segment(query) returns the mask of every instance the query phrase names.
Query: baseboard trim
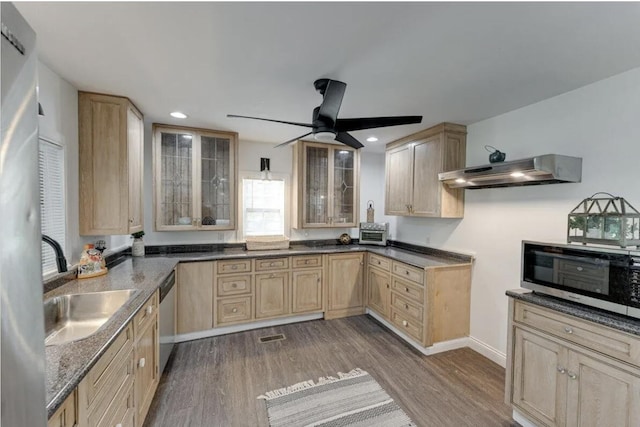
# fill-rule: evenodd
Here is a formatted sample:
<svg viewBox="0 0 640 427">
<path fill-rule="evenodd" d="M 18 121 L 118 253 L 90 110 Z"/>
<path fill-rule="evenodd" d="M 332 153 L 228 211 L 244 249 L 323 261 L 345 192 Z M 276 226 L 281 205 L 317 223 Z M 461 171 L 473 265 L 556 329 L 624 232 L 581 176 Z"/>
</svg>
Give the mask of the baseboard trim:
<svg viewBox="0 0 640 427">
<path fill-rule="evenodd" d="M 425 347 L 414 341 L 414 339 L 405 334 L 399 329 L 375 312 L 367 308 L 365 312 L 399 336 L 410 345 L 426 356 L 431 355 L 447 351 L 461 348 L 469 346 L 468 341 L 469 341 L 468 337 L 465 337 L 447 341 L 436 343 L 429 347 Z"/>
<path fill-rule="evenodd" d="M 534 422 L 529 419 L 517 410 L 513 408 L 512 413 L 512 418 L 523 427 L 538 427 Z"/>
<path fill-rule="evenodd" d="M 506 354 L 503 353 L 479 340 L 473 337 L 469 337 L 469 347 L 473 350 L 479 353 L 485 357 L 491 360 L 495 363 L 505 368 L 506 366 Z"/>
<path fill-rule="evenodd" d="M 211 337 L 250 330 L 282 325 L 313 320 L 322 319 L 323 317 L 323 313 L 312 313 L 314 314 L 301 315 L 282 318 L 265 320 L 210 329 L 208 330 L 189 333 L 176 335 L 175 340 L 176 343 Z"/>
</svg>

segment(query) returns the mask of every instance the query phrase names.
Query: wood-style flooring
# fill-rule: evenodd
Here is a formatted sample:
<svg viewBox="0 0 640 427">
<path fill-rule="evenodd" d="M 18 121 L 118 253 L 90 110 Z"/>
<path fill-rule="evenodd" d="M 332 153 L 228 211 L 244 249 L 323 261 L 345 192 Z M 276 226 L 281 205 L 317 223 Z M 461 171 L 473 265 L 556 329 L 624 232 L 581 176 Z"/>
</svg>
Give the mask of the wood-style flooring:
<svg viewBox="0 0 640 427">
<path fill-rule="evenodd" d="M 145 427 L 160 426 L 172 427 L 187 426 L 268 426 L 265 402 L 255 398 L 265 392 L 307 380 L 343 372 L 359 367 L 369 372 L 419 426 L 518 426 L 511 418 L 511 409 L 503 403 L 504 383 L 504 369 L 470 349 L 460 349 L 426 357 L 413 349 L 369 316 L 364 315 L 327 321 L 320 320 L 261 329 L 177 344 L 162 377 L 145 423 Z M 259 344 L 259 338 L 279 333 L 285 334 L 286 340 Z"/>
</svg>

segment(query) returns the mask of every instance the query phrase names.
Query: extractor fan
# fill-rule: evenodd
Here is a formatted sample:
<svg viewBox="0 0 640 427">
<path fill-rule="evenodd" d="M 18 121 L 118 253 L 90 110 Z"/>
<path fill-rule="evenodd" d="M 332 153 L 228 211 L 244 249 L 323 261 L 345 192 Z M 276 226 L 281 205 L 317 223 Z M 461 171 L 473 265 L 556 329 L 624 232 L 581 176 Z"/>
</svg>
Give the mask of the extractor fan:
<svg viewBox="0 0 640 427">
<path fill-rule="evenodd" d="M 346 87 L 346 83 L 329 79 L 319 79 L 314 82 L 314 87 L 323 97 L 322 104 L 314 109 L 311 124 L 229 114 L 227 117 L 246 118 L 293 125 L 311 128 L 311 132 L 294 138 L 276 146 L 278 147 L 288 144 L 312 134 L 316 140 L 325 141 L 331 141 L 335 140 L 356 149 L 363 147 L 361 143 L 347 132 L 351 131 L 400 125 L 420 123 L 423 116 L 403 116 L 358 118 L 338 119 L 337 117 L 342 101 Z"/>
</svg>

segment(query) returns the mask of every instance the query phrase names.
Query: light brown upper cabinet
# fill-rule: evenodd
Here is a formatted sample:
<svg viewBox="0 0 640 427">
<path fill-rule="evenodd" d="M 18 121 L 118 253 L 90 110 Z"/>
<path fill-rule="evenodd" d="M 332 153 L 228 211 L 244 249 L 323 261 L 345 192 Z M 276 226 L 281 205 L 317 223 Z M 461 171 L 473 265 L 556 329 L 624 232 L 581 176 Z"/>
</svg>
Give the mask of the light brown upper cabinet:
<svg viewBox="0 0 640 427">
<path fill-rule="evenodd" d="M 293 202 L 292 223 L 294 228 L 331 228 L 356 227 L 358 223 L 359 183 L 359 169 L 360 159 L 358 150 L 342 145 L 318 143 L 304 141 L 298 141 L 293 148 L 293 190 L 292 194 Z"/>
<path fill-rule="evenodd" d="M 154 204 L 155 229 L 159 231 L 215 230 L 232 230 L 236 228 L 237 133 L 226 132 L 153 124 Z"/>
<path fill-rule="evenodd" d="M 80 199 L 80 235 L 123 235 L 143 230 L 143 117 L 139 110 L 126 98 L 92 93 L 79 92 L 79 177 Z"/>
<path fill-rule="evenodd" d="M 466 126 L 448 123 L 438 125 L 387 144 L 385 174 L 386 181 L 385 198 L 385 214 L 400 216 L 462 218 L 464 213 L 464 189 L 450 189 L 438 181 L 438 173 L 464 167 L 466 152 Z"/>
</svg>

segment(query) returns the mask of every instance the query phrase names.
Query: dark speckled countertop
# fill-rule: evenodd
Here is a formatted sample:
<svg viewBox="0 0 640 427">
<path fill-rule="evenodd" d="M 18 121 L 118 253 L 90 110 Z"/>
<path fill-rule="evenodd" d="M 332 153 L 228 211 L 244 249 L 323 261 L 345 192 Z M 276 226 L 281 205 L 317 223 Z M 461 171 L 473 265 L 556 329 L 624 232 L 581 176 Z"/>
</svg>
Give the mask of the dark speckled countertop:
<svg viewBox="0 0 640 427">
<path fill-rule="evenodd" d="M 197 253 L 177 253 L 147 256 L 143 258 L 130 258 L 111 268 L 107 275 L 91 279 L 71 280 L 44 295 L 45 299 L 65 294 L 127 289 L 139 290 L 98 332 L 85 339 L 66 344 L 46 347 L 47 410 L 49 418 L 64 401 L 89 371 L 116 337 L 179 262 L 207 261 L 212 260 L 269 257 L 356 252 L 367 251 L 394 259 L 419 268 L 428 268 L 470 263 L 472 258 L 454 254 L 450 257 L 438 255 L 447 254 L 442 251 L 436 255 L 418 253 L 400 248 L 357 245 L 329 245 L 315 246 L 293 245 L 287 250 L 247 251 L 241 248 L 227 248 L 217 251 Z"/>
<path fill-rule="evenodd" d="M 541 294 L 535 293 L 525 289 L 514 289 L 506 292 L 507 296 L 526 302 L 551 309 L 562 313 L 571 315 L 625 332 L 640 336 L 640 319 L 637 319 L 572 302 Z"/>
</svg>

